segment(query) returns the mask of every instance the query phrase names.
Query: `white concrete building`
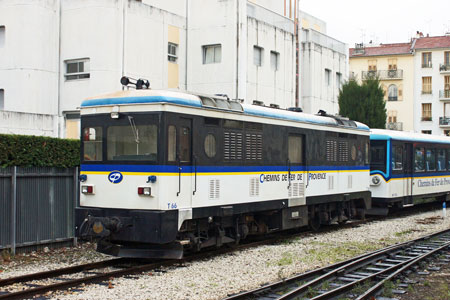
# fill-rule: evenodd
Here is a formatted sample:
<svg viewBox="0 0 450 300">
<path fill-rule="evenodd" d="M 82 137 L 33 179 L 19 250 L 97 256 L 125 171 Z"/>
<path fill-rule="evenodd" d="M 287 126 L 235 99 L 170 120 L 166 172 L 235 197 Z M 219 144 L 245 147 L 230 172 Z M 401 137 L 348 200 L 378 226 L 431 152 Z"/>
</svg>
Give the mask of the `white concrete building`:
<svg viewBox="0 0 450 300">
<path fill-rule="evenodd" d="M 256 100 L 286 108 L 297 105 L 304 106 L 299 99 L 299 87 L 304 83 L 307 90 L 306 104 L 321 98 L 317 105 L 331 113 L 337 112 L 323 103 L 335 99 L 312 84 L 315 80 L 296 81 L 299 72 L 296 49 L 297 37 L 296 24 L 299 0 L 272 1 L 266 0 L 182 0 L 173 1 L 153 0 L 85 0 L 81 1 L 61 0 L 0 0 L 0 133 L 35 134 L 62 137 L 79 138 L 79 117 L 78 106 L 87 97 L 121 89 L 119 78 L 124 75 L 134 78 L 144 78 L 149 80 L 152 88 L 174 88 L 203 93 L 218 93 L 250 103 Z M 304 62 L 305 66 L 315 66 L 306 73 L 315 76 L 315 68 L 330 68 L 334 74 L 341 71 L 340 65 L 335 66 L 334 49 L 318 57 L 321 64 Z M 310 35 L 316 36 L 318 27 L 325 30 L 326 24 L 310 15 L 308 20 L 314 20 Z M 315 105 L 307 104 L 307 108 L 314 107 L 310 112 L 317 113 Z"/>
<path fill-rule="evenodd" d="M 342 83 L 348 79 L 348 45 L 335 39 L 326 35 L 326 23 L 320 20 L 301 11 L 299 16 L 301 25 L 300 40 L 300 100 L 304 112 L 316 114 L 319 110 L 323 110 L 330 114 L 338 114 L 339 110 L 338 99 L 339 90 Z"/>
</svg>

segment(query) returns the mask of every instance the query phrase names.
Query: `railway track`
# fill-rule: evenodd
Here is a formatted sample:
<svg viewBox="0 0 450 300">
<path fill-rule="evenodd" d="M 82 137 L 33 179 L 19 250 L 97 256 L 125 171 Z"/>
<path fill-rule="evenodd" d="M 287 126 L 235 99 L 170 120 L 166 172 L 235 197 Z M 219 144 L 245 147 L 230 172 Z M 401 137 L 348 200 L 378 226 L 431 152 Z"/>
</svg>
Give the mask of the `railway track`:
<svg viewBox="0 0 450 300">
<path fill-rule="evenodd" d="M 0 300 L 7 299 L 18 299 L 31 298 L 38 295 L 42 295 L 50 291 L 65 290 L 82 285 L 104 282 L 113 278 L 140 273 L 161 268 L 207 258 L 263 245 L 277 243 L 289 239 L 304 236 L 313 232 L 305 230 L 300 232 L 291 230 L 286 232 L 278 233 L 271 237 L 260 240 L 257 239 L 231 248 L 223 248 L 211 251 L 192 254 L 181 260 L 142 261 L 142 260 L 120 258 L 59 269 L 3 279 L 0 279 Z M 354 221 L 338 226 L 328 226 L 321 228 L 317 234 L 323 233 L 350 227 L 358 226 L 363 223 L 372 221 L 375 219 L 369 219 L 362 221 Z M 318 273 L 312 273 L 308 276 L 314 276 Z M 335 266 L 342 265 L 342 263 Z"/>
<path fill-rule="evenodd" d="M 450 229 L 441 232 L 365 254 L 349 260 L 323 268 L 309 272 L 250 291 L 237 294 L 226 298 L 226 300 L 271 299 L 309 299 L 313 300 L 326 299 L 345 299 L 370 300 L 375 299 L 383 289 L 408 270 L 430 258 L 442 253 L 446 258 L 450 258 Z"/>
</svg>

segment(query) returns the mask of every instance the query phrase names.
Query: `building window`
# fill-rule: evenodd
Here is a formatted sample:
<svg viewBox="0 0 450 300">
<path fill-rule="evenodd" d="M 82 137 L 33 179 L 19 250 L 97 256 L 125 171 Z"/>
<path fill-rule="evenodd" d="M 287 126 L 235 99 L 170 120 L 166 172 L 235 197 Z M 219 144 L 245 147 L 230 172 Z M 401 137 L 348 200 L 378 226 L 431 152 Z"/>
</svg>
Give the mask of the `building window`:
<svg viewBox="0 0 450 300">
<path fill-rule="evenodd" d="M 444 130 L 444 135 L 446 136 L 450 136 L 450 130 Z M 450 155 L 449 157 L 450 160 Z M 450 150 L 449 153 L 450 154 Z"/>
<path fill-rule="evenodd" d="M 377 61 L 375 60 L 368 60 L 368 71 L 375 71 L 373 72 L 377 71 Z"/>
<path fill-rule="evenodd" d="M 279 70 L 279 58 L 280 54 L 278 52 L 272 51 L 270 53 L 271 64 L 271 68 L 274 72 L 275 71 Z"/>
<path fill-rule="evenodd" d="M 397 70 L 397 59 L 388 59 L 388 70 Z"/>
<path fill-rule="evenodd" d="M 432 66 L 432 53 L 430 52 L 425 52 L 423 53 L 422 54 L 422 68 L 431 68 Z"/>
<path fill-rule="evenodd" d="M 445 53 L 444 51 L 444 65 L 446 66 L 450 66 L 450 51 L 446 51 Z M 0 29 L 1 31 L 1 26 Z"/>
<path fill-rule="evenodd" d="M 339 91 L 340 90 L 342 81 L 342 74 L 338 72 L 336 72 L 336 87 Z"/>
<path fill-rule="evenodd" d="M 67 81 L 68 80 L 85 79 L 90 78 L 90 75 L 89 70 L 90 72 L 89 63 L 89 58 L 84 58 L 86 59 L 81 59 L 69 60 L 65 61 L 66 69 L 65 77 Z"/>
<path fill-rule="evenodd" d="M 388 123 L 396 123 L 397 121 L 397 111 L 388 111 Z"/>
<path fill-rule="evenodd" d="M 168 43 L 168 61 L 175 62 L 176 62 L 178 57 L 177 56 L 178 45 L 173 43 Z"/>
<path fill-rule="evenodd" d="M 331 70 L 327 69 L 325 69 L 325 84 L 326 86 L 330 86 L 331 84 Z"/>
<path fill-rule="evenodd" d="M 5 26 L 0 26 L 0 48 L 3 48 L 5 45 L 5 38 L 6 40 L 5 33 Z"/>
<path fill-rule="evenodd" d="M 258 46 L 254 46 L 254 64 L 257 66 L 262 66 L 263 62 L 263 48 L 262 48 Z"/>
<path fill-rule="evenodd" d="M 423 103 L 422 106 L 422 121 L 432 121 L 432 104 L 430 103 Z"/>
<path fill-rule="evenodd" d="M 5 99 L 4 98 L 4 89 L 0 89 L 0 110 L 4 110 Z"/>
<path fill-rule="evenodd" d="M 220 63 L 221 61 L 221 46 L 222 45 L 219 44 L 215 45 L 207 45 L 202 47 L 203 49 L 203 64 Z"/>
<path fill-rule="evenodd" d="M 388 101 L 397 101 L 398 99 L 398 89 L 396 85 L 395 84 L 391 84 L 388 88 Z"/>
<path fill-rule="evenodd" d="M 421 133 L 424 134 L 430 134 L 431 136 L 432 132 L 431 130 L 422 130 Z"/>
<path fill-rule="evenodd" d="M 432 77 L 422 77 L 422 94 L 431 94 L 432 92 Z"/>
</svg>

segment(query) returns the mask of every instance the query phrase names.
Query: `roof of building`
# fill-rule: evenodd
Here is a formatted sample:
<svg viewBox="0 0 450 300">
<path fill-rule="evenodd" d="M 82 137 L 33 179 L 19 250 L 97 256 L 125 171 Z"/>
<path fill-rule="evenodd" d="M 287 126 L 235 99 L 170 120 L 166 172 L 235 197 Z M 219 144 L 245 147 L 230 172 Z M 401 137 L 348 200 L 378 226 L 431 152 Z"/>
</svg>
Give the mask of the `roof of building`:
<svg viewBox="0 0 450 300">
<path fill-rule="evenodd" d="M 414 49 L 423 49 L 444 48 L 450 48 L 450 36 L 437 36 L 433 37 L 424 37 L 417 39 Z"/>
<path fill-rule="evenodd" d="M 393 55 L 403 55 L 411 53 L 411 43 L 398 43 L 394 44 L 382 44 L 379 46 L 373 46 L 365 47 L 359 51 L 361 51 L 359 54 L 358 51 L 360 49 L 351 48 L 349 49 L 350 53 L 350 57 L 361 57 L 370 56 Z"/>
<path fill-rule="evenodd" d="M 405 43 L 382 44 L 378 46 L 366 46 L 360 49 L 356 48 L 349 48 L 349 54 L 350 58 L 373 56 L 394 55 L 399 55 L 412 54 L 411 50 L 431 49 L 440 48 L 450 48 L 450 36 L 437 36 L 433 37 L 426 37 L 414 38 L 411 42 Z"/>
</svg>

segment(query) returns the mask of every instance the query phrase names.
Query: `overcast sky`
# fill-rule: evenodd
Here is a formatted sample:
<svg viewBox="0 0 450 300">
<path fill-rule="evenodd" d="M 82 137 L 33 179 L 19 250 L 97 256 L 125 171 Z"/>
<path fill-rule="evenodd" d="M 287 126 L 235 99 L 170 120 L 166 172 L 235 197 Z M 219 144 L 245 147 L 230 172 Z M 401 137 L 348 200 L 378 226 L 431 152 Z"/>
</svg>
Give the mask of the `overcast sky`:
<svg viewBox="0 0 450 300">
<path fill-rule="evenodd" d="M 371 40 L 375 43 L 390 43 L 407 42 L 413 35 L 417 31 L 422 31 L 425 36 L 428 32 L 432 36 L 444 35 L 446 31 L 450 31 L 450 0 L 374 0 L 370 1 L 358 0 L 346 0 L 342 1 L 336 0 L 300 0 L 300 10 L 301 10 L 322 20 L 327 23 L 327 35 L 346 43 L 351 47 L 356 43 L 364 42 L 367 43 Z"/>
</svg>

